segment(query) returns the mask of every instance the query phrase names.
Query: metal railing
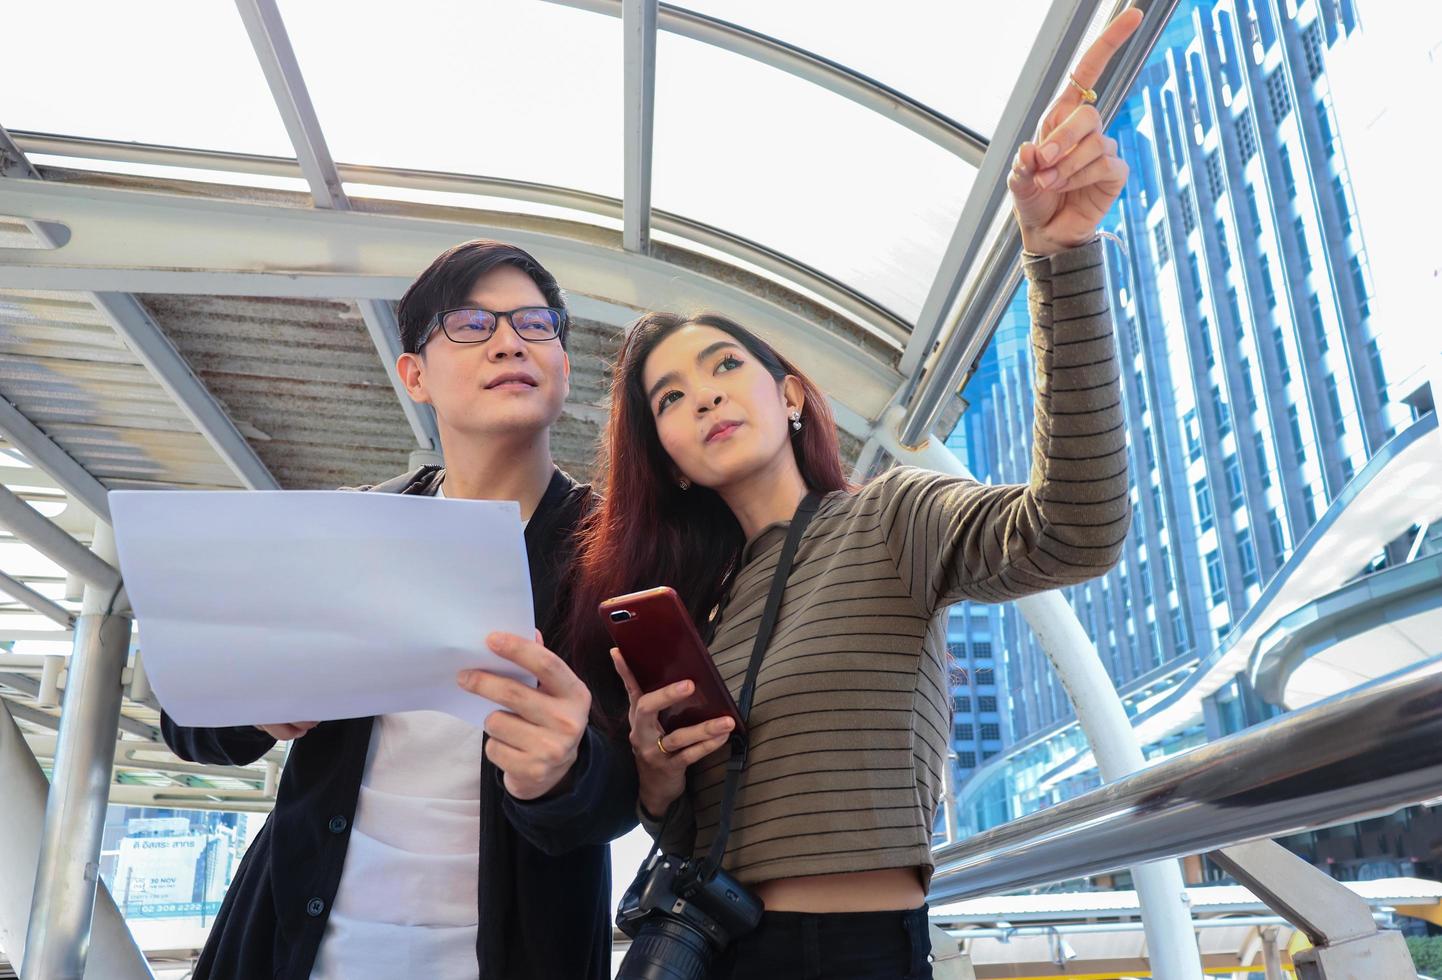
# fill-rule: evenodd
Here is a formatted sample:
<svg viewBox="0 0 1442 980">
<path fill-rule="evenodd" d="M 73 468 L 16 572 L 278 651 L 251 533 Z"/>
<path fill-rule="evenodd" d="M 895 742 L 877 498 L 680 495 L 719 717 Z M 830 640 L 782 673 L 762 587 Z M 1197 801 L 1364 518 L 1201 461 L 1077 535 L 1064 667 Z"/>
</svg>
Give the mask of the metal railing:
<svg viewBox="0 0 1442 980">
<path fill-rule="evenodd" d="M 1111 872 L 1139 863 L 1204 853 L 1253 890 L 1264 903 L 1306 932 L 1316 947 L 1297 960 L 1301 978 L 1344 977 L 1354 962 L 1368 964 L 1366 977 L 1413 976 L 1399 935 L 1377 932 L 1370 910 L 1346 888 L 1271 842 L 1271 838 L 1369 818 L 1442 796 L 1442 663 L 1433 662 L 1379 680 L 1339 696 L 1171 758 L 1091 792 L 937 850 L 931 905 Z"/>
</svg>

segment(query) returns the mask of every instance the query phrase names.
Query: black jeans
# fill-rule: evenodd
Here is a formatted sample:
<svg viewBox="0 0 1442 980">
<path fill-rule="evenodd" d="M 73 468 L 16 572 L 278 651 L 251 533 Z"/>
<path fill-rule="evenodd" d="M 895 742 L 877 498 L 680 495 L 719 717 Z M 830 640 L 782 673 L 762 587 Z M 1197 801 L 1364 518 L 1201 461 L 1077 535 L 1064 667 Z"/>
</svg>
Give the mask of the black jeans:
<svg viewBox="0 0 1442 980">
<path fill-rule="evenodd" d="M 927 907 L 903 911 L 840 913 L 765 912 L 757 929 L 733 943 L 718 959 L 711 974 L 712 980 L 926 980 L 932 980 Z"/>
</svg>

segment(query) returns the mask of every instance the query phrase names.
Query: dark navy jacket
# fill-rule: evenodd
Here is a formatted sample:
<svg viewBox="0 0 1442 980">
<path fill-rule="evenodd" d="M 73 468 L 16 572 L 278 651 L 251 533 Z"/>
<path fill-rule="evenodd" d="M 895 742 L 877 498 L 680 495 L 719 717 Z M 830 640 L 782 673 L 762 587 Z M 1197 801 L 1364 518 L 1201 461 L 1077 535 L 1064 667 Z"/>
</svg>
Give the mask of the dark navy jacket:
<svg viewBox="0 0 1442 980">
<path fill-rule="evenodd" d="M 537 801 L 517 801 L 505 791 L 499 769 L 482 757 L 477 955 L 479 980 L 601 980 L 610 976 L 611 904 L 608 842 L 635 825 L 636 779 L 633 755 L 624 739 L 610 740 L 594 724 L 586 732 L 567 789 Z M 279 784 L 274 810 L 239 867 L 194 973 L 195 980 L 308 980 L 340 879 L 373 722 L 373 718 L 323 722 L 293 744 Z M 564 619 L 575 526 L 594 501 L 592 491 L 557 469 L 525 532 L 537 627 L 551 637 Z M 185 761 L 246 766 L 274 747 L 274 739 L 254 727 L 187 728 L 162 715 L 164 741 Z M 433 495 L 444 473 L 436 467 L 424 467 L 367 490 L 420 495 Z"/>
</svg>

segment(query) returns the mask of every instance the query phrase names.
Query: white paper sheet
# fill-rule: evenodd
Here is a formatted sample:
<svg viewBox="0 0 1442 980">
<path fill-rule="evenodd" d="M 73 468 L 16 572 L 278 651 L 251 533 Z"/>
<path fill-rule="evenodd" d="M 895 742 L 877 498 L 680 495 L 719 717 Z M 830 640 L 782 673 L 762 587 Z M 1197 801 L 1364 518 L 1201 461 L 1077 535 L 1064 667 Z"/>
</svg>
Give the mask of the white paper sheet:
<svg viewBox="0 0 1442 980">
<path fill-rule="evenodd" d="M 458 688 L 456 674 L 466 668 L 485 668 L 534 684 L 534 678 L 488 651 L 484 639 L 493 630 L 534 636 L 532 596 L 518 504 L 351 492 L 224 492 L 120 491 L 109 494 L 120 566 L 140 630 L 139 641 L 149 679 L 162 705 L 177 723 L 193 726 L 253 725 L 359 717 L 406 710 L 437 709 L 479 725 L 496 705 Z"/>
</svg>

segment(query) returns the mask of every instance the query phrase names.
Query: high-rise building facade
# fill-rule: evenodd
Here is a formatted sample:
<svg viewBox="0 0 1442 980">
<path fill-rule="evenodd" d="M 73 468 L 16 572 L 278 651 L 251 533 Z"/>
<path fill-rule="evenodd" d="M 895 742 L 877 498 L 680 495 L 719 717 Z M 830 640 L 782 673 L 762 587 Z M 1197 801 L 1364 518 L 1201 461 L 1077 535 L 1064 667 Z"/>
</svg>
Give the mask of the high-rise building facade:
<svg viewBox="0 0 1442 980">
<path fill-rule="evenodd" d="M 1229 635 L 1332 500 L 1383 444 L 1423 409 L 1390 372 L 1384 325 L 1374 317 L 1372 273 L 1330 85 L 1328 55 L 1361 28 L 1354 3 L 1311 0 L 1184 0 L 1109 130 L 1132 169 L 1128 186 L 1103 226 L 1118 238 L 1108 257 L 1129 440 L 1134 522 L 1122 562 L 1105 577 L 1066 591 L 1114 681 L 1142 698 L 1175 683 Z M 979 479 L 1024 483 L 1031 467 L 1032 362 L 1026 305 L 1019 292 L 964 394 L 971 403 L 953 438 Z M 1072 718 L 1071 708 L 1044 655 L 1014 609 L 998 611 L 990 638 L 1002 689 L 1002 732 L 1021 742 Z M 1151 751 L 1173 751 L 1253 724 L 1271 713 L 1239 675 L 1207 698 L 1203 722 L 1173 735 Z M 1093 772 L 1032 795 L 1038 805 L 1095 783 Z M 1043 753 L 1031 762 L 1034 779 L 1056 753 Z M 994 819 L 1017 815 L 1001 806 Z"/>
</svg>

